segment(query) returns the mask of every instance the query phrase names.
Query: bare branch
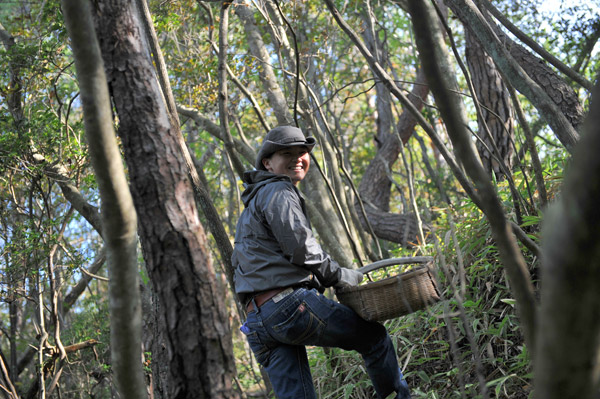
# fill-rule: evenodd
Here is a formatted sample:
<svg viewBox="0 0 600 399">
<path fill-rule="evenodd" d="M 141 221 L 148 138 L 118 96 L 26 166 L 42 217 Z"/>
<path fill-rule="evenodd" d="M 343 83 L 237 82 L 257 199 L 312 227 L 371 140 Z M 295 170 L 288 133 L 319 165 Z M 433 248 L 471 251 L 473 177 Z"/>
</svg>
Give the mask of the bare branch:
<svg viewBox="0 0 600 399">
<path fill-rule="evenodd" d="M 32 158 L 37 164 L 44 165 L 44 170 L 47 176 L 56 181 L 65 197 L 71 204 L 90 224 L 98 233 L 101 237 L 103 234 L 100 216 L 98 208 L 88 202 L 76 186 L 69 177 L 67 169 L 63 165 L 59 164 L 51 163 L 41 154 L 33 152 Z"/>
<path fill-rule="evenodd" d="M 223 142 L 226 140 L 222 137 L 222 132 L 219 126 L 210 120 L 207 116 L 203 115 L 195 109 L 179 105 L 178 104 L 177 110 L 180 114 L 193 120 L 199 129 L 204 130 L 214 137 Z M 253 165 L 256 157 L 256 151 L 242 141 L 236 138 L 233 138 L 233 142 L 235 146 L 235 150 L 244 157 L 247 162 Z"/>
<path fill-rule="evenodd" d="M 65 297 L 64 296 L 63 303 L 63 313 L 68 312 L 85 289 L 91 280 L 98 271 L 104 264 L 106 260 L 106 251 L 104 246 L 100 251 L 90 267 L 86 271 L 82 267 L 81 269 L 84 275 Z"/>
<path fill-rule="evenodd" d="M 348 24 L 343 19 L 341 15 L 331 0 L 325 0 L 325 3 L 332 13 L 336 21 L 340 27 L 349 37 L 365 58 L 378 77 L 383 81 L 393 94 L 401 103 L 415 118 L 419 124 L 425 131 L 438 149 L 462 187 L 476 205 L 480 203 L 479 197 L 455 160 L 441 139 L 415 106 L 404 94 L 401 89 L 397 87 L 393 79 L 374 58 L 370 52 L 360 40 L 358 36 Z"/>
</svg>

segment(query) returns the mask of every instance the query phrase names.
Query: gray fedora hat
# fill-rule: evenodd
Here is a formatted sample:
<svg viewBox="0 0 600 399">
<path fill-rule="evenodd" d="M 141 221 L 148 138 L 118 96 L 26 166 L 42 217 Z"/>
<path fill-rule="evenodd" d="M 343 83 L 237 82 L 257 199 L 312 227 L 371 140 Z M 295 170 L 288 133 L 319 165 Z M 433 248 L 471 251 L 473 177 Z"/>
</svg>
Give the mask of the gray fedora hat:
<svg viewBox="0 0 600 399">
<path fill-rule="evenodd" d="M 313 137 L 305 137 L 301 129 L 291 126 L 280 126 L 271 130 L 267 133 L 256 158 L 255 167 L 258 170 L 267 170 L 262 163 L 263 158 L 267 158 L 277 151 L 286 148 L 296 146 L 305 146 L 310 153 L 316 144 L 316 139 Z"/>
</svg>

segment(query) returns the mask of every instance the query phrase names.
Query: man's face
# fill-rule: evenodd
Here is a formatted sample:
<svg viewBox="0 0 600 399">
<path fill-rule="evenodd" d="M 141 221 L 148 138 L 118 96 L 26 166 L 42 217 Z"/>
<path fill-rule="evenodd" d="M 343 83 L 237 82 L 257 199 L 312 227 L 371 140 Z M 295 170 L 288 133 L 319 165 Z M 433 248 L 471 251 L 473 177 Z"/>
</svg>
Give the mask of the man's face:
<svg viewBox="0 0 600 399">
<path fill-rule="evenodd" d="M 263 164 L 267 170 L 273 173 L 286 175 L 290 177 L 294 185 L 297 185 L 305 177 L 310 165 L 310 156 L 306 147 L 302 146 L 295 146 L 280 150 L 274 153 L 270 158 L 266 158 L 262 160 Z"/>
</svg>

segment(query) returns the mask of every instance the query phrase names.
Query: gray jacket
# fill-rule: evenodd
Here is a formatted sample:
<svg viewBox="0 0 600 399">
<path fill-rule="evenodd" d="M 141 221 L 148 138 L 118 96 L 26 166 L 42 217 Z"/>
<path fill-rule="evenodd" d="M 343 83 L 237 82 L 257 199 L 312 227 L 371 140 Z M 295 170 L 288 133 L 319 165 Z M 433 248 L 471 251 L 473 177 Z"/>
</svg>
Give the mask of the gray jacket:
<svg viewBox="0 0 600 399">
<path fill-rule="evenodd" d="M 325 253 L 313 235 L 302 196 L 287 176 L 274 174 L 266 171 L 257 170 L 244 173 L 245 188 L 242 198 L 245 208 L 237 224 L 232 262 L 235 269 L 235 288 L 242 301 L 247 300 L 247 294 L 255 293 L 271 289 L 304 284 L 316 284 L 326 287 L 335 285 L 340 279 L 340 266 Z"/>
</svg>

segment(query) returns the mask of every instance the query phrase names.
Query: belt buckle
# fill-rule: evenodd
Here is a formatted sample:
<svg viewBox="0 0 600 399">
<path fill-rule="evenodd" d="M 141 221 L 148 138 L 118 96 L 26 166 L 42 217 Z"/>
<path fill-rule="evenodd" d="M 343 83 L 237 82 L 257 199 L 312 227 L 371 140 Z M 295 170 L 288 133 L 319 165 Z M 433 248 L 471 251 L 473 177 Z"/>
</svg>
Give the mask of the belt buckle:
<svg viewBox="0 0 600 399">
<path fill-rule="evenodd" d="M 277 303 L 293 292 L 293 290 L 291 287 L 282 291 L 273 297 L 272 299 L 274 303 Z"/>
</svg>

